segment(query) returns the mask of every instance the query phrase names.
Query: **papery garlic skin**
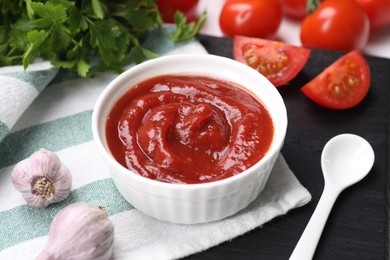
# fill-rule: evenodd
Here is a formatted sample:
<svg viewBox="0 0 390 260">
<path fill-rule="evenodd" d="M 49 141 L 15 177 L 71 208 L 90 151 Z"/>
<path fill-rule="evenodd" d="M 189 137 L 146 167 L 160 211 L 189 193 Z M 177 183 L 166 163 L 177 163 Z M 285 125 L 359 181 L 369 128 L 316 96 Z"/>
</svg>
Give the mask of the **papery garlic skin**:
<svg viewBox="0 0 390 260">
<path fill-rule="evenodd" d="M 62 164 L 58 156 L 54 153 L 45 149 L 40 149 L 27 158 L 16 164 L 12 172 L 11 178 L 13 184 L 18 191 L 21 192 L 24 199 L 30 205 L 41 208 L 45 207 L 52 203 L 58 202 L 64 200 L 69 195 L 72 184 L 72 177 L 70 172 L 66 166 Z"/>
<path fill-rule="evenodd" d="M 111 258 L 113 250 L 114 236 L 114 227 L 112 222 L 109 218 L 107 212 L 101 207 L 95 207 L 81 202 L 72 204 L 62 209 L 55 217 L 51 223 L 48 242 L 43 251 L 38 256 L 35 260 L 58 260 L 62 259 L 73 260 L 107 260 Z"/>
</svg>

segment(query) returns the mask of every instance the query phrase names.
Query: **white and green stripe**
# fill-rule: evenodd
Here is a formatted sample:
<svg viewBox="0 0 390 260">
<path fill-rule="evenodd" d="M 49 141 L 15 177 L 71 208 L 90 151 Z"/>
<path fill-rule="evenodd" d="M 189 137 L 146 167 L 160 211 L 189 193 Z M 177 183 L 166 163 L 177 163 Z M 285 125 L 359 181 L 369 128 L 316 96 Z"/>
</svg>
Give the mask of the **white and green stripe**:
<svg viewBox="0 0 390 260">
<path fill-rule="evenodd" d="M 49 69 L 44 71 L 24 73 L 12 71 L 3 72 L 0 81 L 1 86 L 0 91 L 0 123 L 0 136 L 2 140 L 0 144 L 0 201 L 0 259 L 11 257 L 6 252 L 21 251 L 18 247 L 39 241 L 47 235 L 51 221 L 60 209 L 69 204 L 81 201 L 96 205 L 104 205 L 111 216 L 134 209 L 118 192 L 103 161 L 98 153 L 92 140 L 91 123 L 91 115 L 95 102 L 102 91 L 117 74 L 105 73 L 95 78 L 89 79 L 73 78 L 67 81 L 62 80 L 55 80 L 55 84 L 48 85 L 56 74 L 61 78 L 63 74 L 58 74 L 56 69 Z M 38 209 L 27 205 L 19 192 L 15 190 L 11 182 L 11 175 L 14 165 L 27 157 L 40 148 L 44 148 L 56 152 L 60 159 L 71 171 L 73 178 L 72 191 L 67 199 L 43 209 Z M 195 46 L 195 52 L 202 52 L 203 48 L 199 43 L 194 42 Z M 7 98 L 12 91 L 13 100 Z M 168 51 L 172 49 L 173 45 L 163 50 Z M 18 115 L 9 111 L 21 111 Z M 182 48 L 189 48 L 183 44 Z"/>
<path fill-rule="evenodd" d="M 15 123 L 38 95 L 52 80 L 56 75 L 59 69 L 53 68 L 35 71 L 7 71 L 1 70 L 0 81 L 0 141 L 5 137 L 9 130 L 13 127 Z"/>
<path fill-rule="evenodd" d="M 0 143 L 2 139 L 6 136 L 9 131 L 9 129 L 7 125 L 1 121 L 0 122 Z"/>
<path fill-rule="evenodd" d="M 4 75 L 0 75 L 0 121 L 6 126 L 5 130 L 12 128 L 15 123 L 22 114 L 26 109 L 39 94 L 38 90 L 32 85 L 19 79 Z M 0 133 L 0 136 L 4 137 L 6 133 Z"/>
<path fill-rule="evenodd" d="M 30 78 L 16 74 L 12 70 L 6 71 L 0 68 L 0 74 L 8 73 L 4 78 L 10 82 L 8 88 L 17 91 L 12 85 L 21 83 L 24 93 L 20 94 L 19 106 L 24 109 L 35 99 L 25 112 L 14 117 L 9 111 L 3 114 L 4 104 L 13 105 L 2 95 L 8 93 L 0 85 L 0 141 L 0 169 L 0 259 L 34 259 L 47 242 L 50 223 L 59 210 L 71 203 L 82 201 L 94 205 L 105 205 L 115 226 L 114 259 L 150 259 L 154 258 L 165 259 L 180 258 L 193 253 L 201 251 L 242 234 L 297 206 L 307 203 L 311 196 L 299 183 L 288 169 L 277 172 L 269 180 L 271 188 L 263 192 L 263 196 L 237 215 L 221 221 L 198 225 L 176 225 L 155 220 L 134 209 L 118 192 L 94 144 L 90 127 L 93 107 L 100 93 L 116 75 L 108 72 L 92 79 L 80 79 L 73 76 L 69 77 L 61 71 L 53 81 L 45 88 L 38 87 L 47 84 L 41 78 L 39 86 L 33 82 L 37 76 Z M 26 158 L 41 147 L 54 151 L 71 172 L 73 177 L 73 183 L 71 193 L 67 199 L 43 209 L 38 209 L 27 205 L 20 194 L 14 188 L 11 181 L 12 170 L 16 163 Z M 152 50 L 162 54 L 175 49 L 172 53 L 206 53 L 202 45 L 194 41 L 189 44 L 174 45 L 165 39 L 155 35 L 147 41 Z M 273 191 L 279 187 L 282 184 L 283 189 L 274 200 L 270 199 Z M 28 92 L 31 97 L 26 101 L 21 97 Z M 20 78 L 12 84 L 10 76 L 15 76 Z M 282 157 L 281 166 L 287 167 Z M 279 175 L 286 172 L 286 176 Z"/>
<path fill-rule="evenodd" d="M 111 178 L 107 178 L 99 181 L 96 181 L 79 188 L 72 191 L 68 198 L 61 202 L 43 209 L 36 208 L 26 205 L 22 205 L 0 213 L 0 235 L 0 250 L 4 249 L 22 242 L 42 236 L 47 235 L 52 220 L 59 210 L 68 205 L 77 202 L 85 202 L 95 206 L 104 205 L 109 214 L 113 215 L 133 208 L 120 194 L 117 190 Z"/>
<path fill-rule="evenodd" d="M 31 155 L 35 151 L 41 148 L 45 148 L 54 152 L 92 140 L 92 134 L 90 126 L 91 120 L 92 110 L 88 110 L 77 114 L 38 125 L 33 126 L 8 134 L 0 144 L 0 168 L 14 164 L 23 159 Z"/>
<path fill-rule="evenodd" d="M 100 161 L 100 156 L 95 148 L 93 141 L 88 142 L 77 145 L 58 151 L 57 154 L 70 171 L 78 174 L 73 174 L 73 183 L 72 188 L 77 189 L 92 182 L 102 180 L 110 177 L 110 175 L 106 169 L 106 166 L 102 159 Z M 0 212 L 14 208 L 25 204 L 25 202 L 16 189 L 11 184 L 11 175 L 14 165 L 0 169 L 0 174 L 1 178 L 0 185 L 0 198 L 8 198 L 1 201 L 0 206 Z"/>
</svg>

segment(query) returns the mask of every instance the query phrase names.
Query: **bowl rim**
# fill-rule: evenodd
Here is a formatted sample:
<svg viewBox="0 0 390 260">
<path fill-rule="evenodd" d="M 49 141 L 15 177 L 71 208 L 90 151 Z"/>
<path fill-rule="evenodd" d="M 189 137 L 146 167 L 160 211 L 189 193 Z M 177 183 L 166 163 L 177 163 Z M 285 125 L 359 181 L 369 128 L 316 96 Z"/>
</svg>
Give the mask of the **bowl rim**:
<svg viewBox="0 0 390 260">
<path fill-rule="evenodd" d="M 229 58 L 212 54 L 176 54 L 172 55 L 164 56 L 145 61 L 128 69 L 120 74 L 108 84 L 99 96 L 95 104 L 92 114 L 92 121 L 91 125 L 94 142 L 100 154 L 102 155 L 109 165 L 115 167 L 118 171 L 127 173 L 128 176 L 136 181 L 153 187 L 174 190 L 190 190 L 205 189 L 232 184 L 250 174 L 254 171 L 262 166 L 271 159 L 274 155 L 280 151 L 283 145 L 287 130 L 287 124 L 288 124 L 286 107 L 282 97 L 274 85 L 264 76 L 254 69 L 245 64 Z M 227 63 L 232 67 L 236 66 L 237 69 L 246 70 L 255 77 L 263 78 L 267 83 L 268 87 L 273 94 L 274 98 L 282 105 L 279 112 L 281 119 L 278 138 L 274 137 L 270 147 L 262 159 L 258 161 L 253 165 L 240 173 L 223 179 L 209 182 L 188 184 L 186 183 L 169 183 L 156 180 L 145 177 L 136 173 L 117 162 L 110 152 L 108 147 L 106 147 L 101 139 L 101 135 L 99 129 L 99 121 L 104 120 L 101 115 L 104 101 L 109 100 L 109 94 L 120 87 L 122 82 L 129 78 L 132 74 L 137 74 L 138 71 L 142 71 L 149 66 L 163 62 L 176 61 L 182 61 L 186 62 L 191 59 L 209 59 L 220 60 L 216 62 Z M 247 91 L 261 101 L 261 99 L 250 90 L 243 86 L 242 87 Z M 269 108 L 264 104 L 267 110 Z M 164 76 L 164 73 L 159 74 Z M 111 107 L 108 111 L 112 109 Z"/>
</svg>

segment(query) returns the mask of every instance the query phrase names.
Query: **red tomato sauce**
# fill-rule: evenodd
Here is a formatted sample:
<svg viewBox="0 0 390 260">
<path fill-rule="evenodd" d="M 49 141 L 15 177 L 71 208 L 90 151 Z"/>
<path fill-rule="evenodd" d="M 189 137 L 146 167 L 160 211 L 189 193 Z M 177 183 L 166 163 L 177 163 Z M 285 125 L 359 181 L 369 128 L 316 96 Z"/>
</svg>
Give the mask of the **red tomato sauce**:
<svg viewBox="0 0 390 260">
<path fill-rule="evenodd" d="M 106 135 L 109 148 L 115 159 L 125 167 L 145 177 L 163 182 L 188 184 L 210 182 L 226 178 L 237 174 L 252 166 L 262 158 L 269 148 L 273 138 L 274 127 L 269 113 L 262 103 L 242 88 L 234 84 L 216 79 L 200 76 L 189 76 L 163 75 L 146 80 L 133 87 L 118 100 L 109 114 L 106 126 Z"/>
</svg>

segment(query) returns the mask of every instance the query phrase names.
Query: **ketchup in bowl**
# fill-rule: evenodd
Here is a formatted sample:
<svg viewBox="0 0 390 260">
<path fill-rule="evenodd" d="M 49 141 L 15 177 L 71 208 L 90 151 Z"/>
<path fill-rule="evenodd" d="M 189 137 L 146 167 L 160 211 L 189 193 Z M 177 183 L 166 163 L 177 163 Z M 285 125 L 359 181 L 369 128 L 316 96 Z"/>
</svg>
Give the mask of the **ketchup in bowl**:
<svg viewBox="0 0 390 260">
<path fill-rule="evenodd" d="M 274 131 L 273 123 L 269 113 L 263 104 L 240 86 L 229 82 L 203 76 L 163 75 L 143 81 L 129 89 L 115 104 L 109 114 L 106 125 L 106 136 L 109 149 L 113 156 L 119 163 L 138 174 L 151 179 L 171 183 L 185 183 L 189 184 L 210 182 L 223 179 L 238 174 L 252 166 L 264 156 L 272 142 Z"/>
</svg>

